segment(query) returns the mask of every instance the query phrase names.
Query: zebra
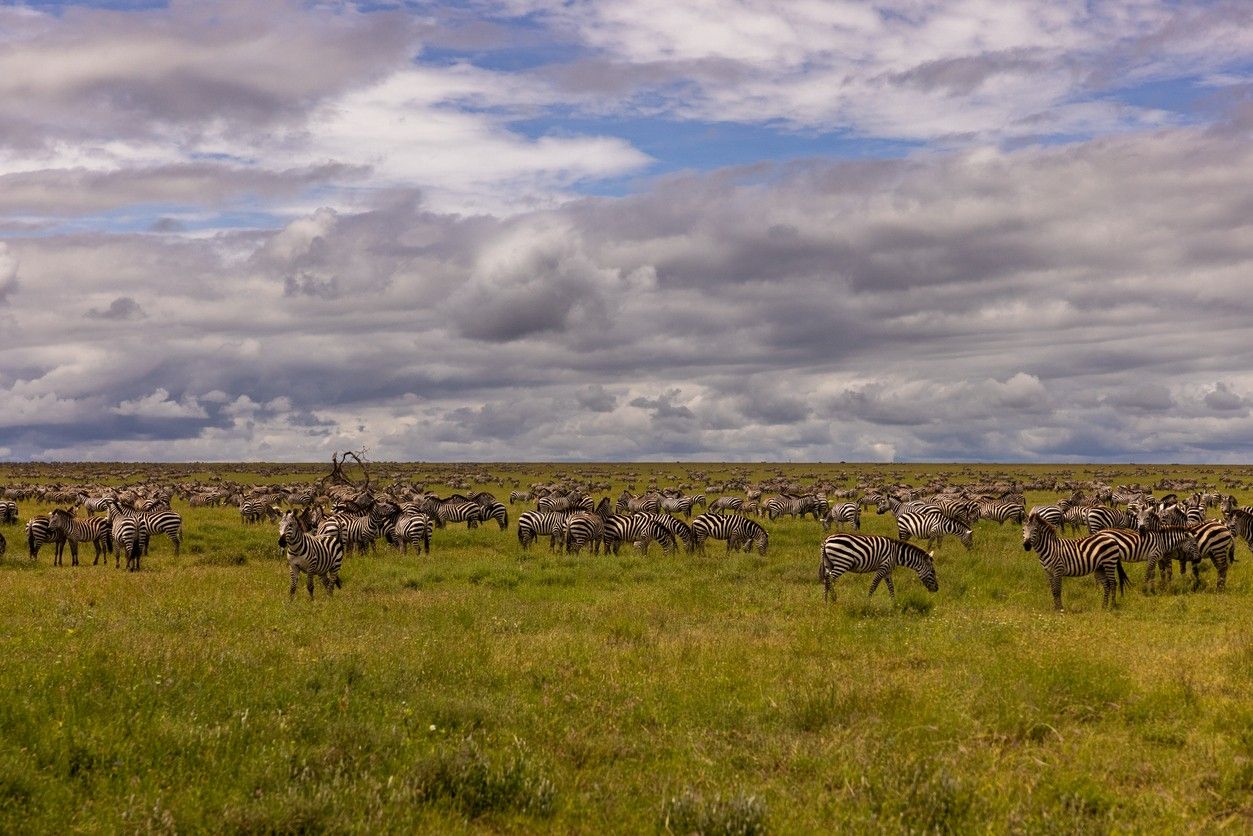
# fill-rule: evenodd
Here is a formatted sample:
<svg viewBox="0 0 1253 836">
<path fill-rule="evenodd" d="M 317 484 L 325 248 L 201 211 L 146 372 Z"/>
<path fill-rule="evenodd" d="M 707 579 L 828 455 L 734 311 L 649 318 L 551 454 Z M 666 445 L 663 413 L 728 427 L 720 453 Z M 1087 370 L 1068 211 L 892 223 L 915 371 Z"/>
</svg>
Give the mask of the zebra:
<svg viewBox="0 0 1253 836">
<path fill-rule="evenodd" d="M 950 534 L 958 538 L 966 549 L 971 550 L 973 543 L 973 533 L 971 528 L 955 519 L 940 512 L 905 511 L 898 515 L 897 520 L 898 536 L 901 541 L 907 541 L 912 537 L 927 539 L 929 549 L 935 549 L 941 544 L 944 534 Z"/>
<path fill-rule="evenodd" d="M 521 503 L 529 502 L 531 497 L 530 492 L 524 492 L 515 490 L 511 490 L 509 496 L 509 504 L 511 505 Z"/>
<path fill-rule="evenodd" d="M 820 520 L 820 514 L 827 509 L 821 507 L 818 497 L 812 493 L 799 496 L 783 494 L 769 499 L 762 506 L 768 517 L 772 520 L 779 516 L 785 515 L 803 519 L 808 514 L 812 514 L 815 520 Z"/>
<path fill-rule="evenodd" d="M 58 544 L 54 562 L 56 566 L 63 565 L 63 553 L 65 542 L 69 543 L 72 559 L 72 566 L 78 566 L 78 543 L 89 541 L 94 545 L 96 558 L 95 562 L 99 562 L 101 555 L 108 553 L 112 546 L 109 527 L 105 520 L 98 518 L 90 518 L 82 520 L 74 518 L 71 511 L 63 509 L 53 509 L 48 516 L 50 528 L 63 532 L 65 540 Z"/>
<path fill-rule="evenodd" d="M 1000 500 L 981 501 L 978 506 L 978 518 L 991 520 L 1000 525 L 1007 521 L 1022 524 L 1025 514 L 1025 510 L 1022 503 Z"/>
<path fill-rule="evenodd" d="M 960 497 L 944 496 L 933 499 L 932 503 L 939 508 L 942 513 L 969 527 L 979 518 L 980 504 L 974 500 Z"/>
<path fill-rule="evenodd" d="M 743 498 L 730 496 L 724 496 L 716 499 L 708 506 L 707 511 L 714 513 L 721 513 L 728 510 L 738 512 L 743 508 L 744 502 Z"/>
<path fill-rule="evenodd" d="M 1086 525 L 1087 514 L 1094 509 L 1102 508 L 1102 506 L 1081 502 L 1074 502 L 1064 499 L 1058 501 L 1057 506 L 1062 512 L 1063 523 L 1061 529 L 1063 533 L 1067 526 L 1072 527 L 1077 533 L 1082 525 Z"/>
<path fill-rule="evenodd" d="M 605 536 L 605 521 L 599 514 L 586 512 L 578 512 L 568 517 L 564 522 L 562 532 L 562 540 L 566 552 L 580 553 L 582 546 L 590 543 L 594 554 L 599 554 L 601 545 Z"/>
<path fill-rule="evenodd" d="M 65 535 L 63 531 L 52 529 L 47 517 L 39 516 L 31 519 L 26 523 L 25 529 L 30 559 L 33 561 L 37 559 L 38 552 L 45 543 L 52 542 L 58 551 L 64 547 Z"/>
<path fill-rule="evenodd" d="M 490 519 L 494 519 L 498 522 L 500 530 L 506 530 L 508 527 L 508 511 L 506 506 L 502 503 L 493 499 L 491 503 L 480 503 L 483 514 L 483 521 L 485 522 Z"/>
<path fill-rule="evenodd" d="M 1148 562 L 1144 582 L 1146 589 L 1152 584 L 1158 566 L 1164 560 L 1168 566 L 1171 552 L 1182 552 L 1188 559 L 1199 561 L 1199 547 L 1190 529 L 1180 527 L 1152 528 L 1144 527 L 1137 531 L 1119 527 L 1100 530 L 1094 535 L 1116 543 L 1120 550 L 1120 562 Z M 1163 576 L 1166 571 L 1163 565 Z"/>
<path fill-rule="evenodd" d="M 1225 513 L 1225 523 L 1231 533 L 1244 541 L 1253 550 L 1253 512 L 1246 509 L 1233 507 Z"/>
<path fill-rule="evenodd" d="M 7 551 L 7 541 L 2 533 L 0 533 L 0 557 L 3 557 Z"/>
<path fill-rule="evenodd" d="M 860 525 L 861 509 L 859 504 L 854 502 L 833 504 L 821 520 L 824 531 L 829 529 L 833 523 L 840 529 L 846 523 L 852 523 L 854 529 L 860 531 Z"/>
<path fill-rule="evenodd" d="M 1216 591 L 1223 591 L 1226 586 L 1226 577 L 1229 566 L 1235 561 L 1235 536 L 1229 526 L 1214 520 L 1208 520 L 1200 524 L 1186 527 L 1197 543 L 1197 552 L 1183 555 L 1175 554 L 1179 562 L 1181 575 L 1186 574 L 1187 563 L 1191 562 L 1194 581 L 1193 590 L 1199 588 L 1201 584 L 1199 573 L 1200 563 L 1206 557 L 1210 558 L 1217 572 Z M 1150 512 L 1142 515 L 1142 525 L 1150 529 L 1160 526 L 1160 518 Z M 1168 559 L 1162 563 L 1163 582 L 1168 583 L 1172 580 L 1171 563 Z"/>
<path fill-rule="evenodd" d="M 145 535 L 143 539 L 143 546 L 144 554 L 147 554 L 149 537 L 153 534 L 160 533 L 165 534 L 173 544 L 175 557 L 180 556 L 182 537 L 182 518 L 178 513 L 168 509 L 162 510 L 149 510 L 144 512 Z"/>
<path fill-rule="evenodd" d="M 132 543 L 136 544 L 142 554 L 147 555 L 150 535 L 147 515 L 133 509 L 124 507 L 115 499 L 111 499 L 106 503 L 107 517 L 111 533 L 115 539 L 114 547 L 115 567 L 119 564 L 118 547 L 114 531 L 118 520 L 122 518 L 133 520 L 135 524 L 133 533 L 129 527 L 122 529 L 128 536 L 134 539 L 127 539 L 128 570 L 131 566 L 130 553 L 130 547 Z"/>
<path fill-rule="evenodd" d="M 693 542 L 692 529 L 690 525 L 668 514 L 649 515 L 655 524 L 666 531 L 676 546 L 680 541 L 688 552 L 692 552 Z M 658 538 L 661 543 L 665 545 L 664 539 Z"/>
<path fill-rule="evenodd" d="M 1102 506 L 1089 508 L 1085 515 L 1085 521 L 1089 534 L 1108 529 L 1123 529 L 1132 528 L 1136 523 L 1135 519 L 1129 513 Z"/>
<path fill-rule="evenodd" d="M 1056 529 L 1060 529 L 1064 524 L 1063 510 L 1056 504 L 1032 506 L 1027 517 L 1036 516 L 1043 520 Z"/>
<path fill-rule="evenodd" d="M 691 496 L 684 496 L 666 497 L 661 500 L 660 510 L 671 514 L 681 513 L 685 516 L 690 518 L 694 506 L 698 504 L 705 505 L 705 497 L 703 493 Z"/>
<path fill-rule="evenodd" d="M 0 524 L 15 524 L 18 520 L 18 506 L 14 500 L 0 498 Z"/>
<path fill-rule="evenodd" d="M 272 520 L 277 517 L 279 509 L 263 499 L 244 499 L 240 501 L 239 507 L 241 518 L 241 523 L 261 523 L 266 517 Z"/>
<path fill-rule="evenodd" d="M 89 516 L 99 512 L 107 511 L 108 503 L 114 498 L 110 496 L 91 497 L 84 493 L 80 493 L 78 499 L 79 503 L 84 509 Z"/>
<path fill-rule="evenodd" d="M 675 549 L 676 537 L 669 526 L 662 522 L 663 519 L 674 519 L 666 514 L 653 514 L 642 512 L 631 515 L 613 515 L 604 522 L 604 543 L 606 550 L 616 555 L 622 543 L 629 542 L 641 551 L 646 553 L 651 542 L 656 539 L 667 553 Z"/>
<path fill-rule="evenodd" d="M 440 526 L 450 522 L 454 523 L 465 522 L 468 528 L 476 528 L 479 523 L 488 519 L 482 506 L 473 502 L 463 502 L 459 503 L 441 503 L 434 509 Z"/>
<path fill-rule="evenodd" d="M 426 514 L 419 512 L 413 513 L 402 513 L 397 519 L 393 527 L 392 534 L 393 539 L 400 547 L 403 554 L 407 553 L 407 548 L 411 545 L 415 548 L 415 552 L 419 550 L 428 555 L 430 551 L 431 530 L 434 524 Z"/>
<path fill-rule="evenodd" d="M 307 590 L 311 600 L 313 596 L 315 575 L 322 578 L 328 596 L 333 595 L 333 588 L 342 587 L 339 573 L 344 557 L 344 546 L 337 537 L 326 535 L 308 535 L 301 520 L 293 510 L 287 510 L 280 523 L 278 540 L 280 548 L 285 548 L 290 574 L 289 600 L 294 599 L 300 573 L 304 572 L 307 577 Z"/>
<path fill-rule="evenodd" d="M 824 585 L 824 601 L 833 599 L 832 585 L 845 572 L 863 573 L 874 572 L 869 594 L 873 595 L 881 581 L 885 582 L 890 596 L 894 599 L 894 588 L 891 577 L 891 570 L 899 565 L 915 570 L 926 589 L 932 592 L 939 591 L 932 554 L 913 544 L 882 536 L 847 533 L 837 533 L 826 538 L 822 544 L 819 573 L 819 579 Z"/>
<path fill-rule="evenodd" d="M 661 509 L 661 497 L 654 493 L 649 493 L 639 497 L 631 497 L 624 491 L 613 509 L 618 512 L 639 512 L 658 513 Z"/>
<path fill-rule="evenodd" d="M 116 568 L 120 567 L 120 555 L 123 550 L 127 554 L 127 571 L 140 571 L 140 557 L 147 540 L 145 525 L 146 521 L 142 514 L 114 514 L 110 511 L 111 518 L 110 526 Z M 107 555 L 105 561 L 107 566 Z"/>
<path fill-rule="evenodd" d="M 704 553 L 704 543 L 709 538 L 726 541 L 726 550 L 743 547 L 747 550 L 755 546 L 763 556 L 768 546 L 768 534 L 760 524 L 744 516 L 736 514 L 723 515 L 706 513 L 695 518 L 692 523 L 693 550 Z"/>
<path fill-rule="evenodd" d="M 1035 550 L 1049 581 L 1055 611 L 1062 611 L 1061 590 L 1061 579 L 1095 573 L 1100 574 L 1104 593 L 1102 607 L 1113 606 L 1115 591 L 1123 592 L 1128 578 L 1120 561 L 1118 545 L 1109 540 L 1093 534 L 1081 539 L 1063 539 L 1058 537 L 1055 528 L 1037 513 L 1031 513 L 1023 527 L 1023 547 L 1025 551 Z"/>
<path fill-rule="evenodd" d="M 540 535 L 546 535 L 550 537 L 550 551 L 555 550 L 557 540 L 561 535 L 568 514 L 564 512 L 553 512 L 525 511 L 517 518 L 517 535 L 521 548 L 525 551 Z"/>
</svg>

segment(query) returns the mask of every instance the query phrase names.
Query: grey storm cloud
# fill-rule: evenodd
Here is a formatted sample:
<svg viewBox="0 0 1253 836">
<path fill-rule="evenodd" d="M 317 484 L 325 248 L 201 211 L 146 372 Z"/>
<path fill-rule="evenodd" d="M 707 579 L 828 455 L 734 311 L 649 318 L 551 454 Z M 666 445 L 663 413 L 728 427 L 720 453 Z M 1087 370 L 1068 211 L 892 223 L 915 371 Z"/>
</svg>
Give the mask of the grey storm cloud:
<svg viewBox="0 0 1253 836">
<path fill-rule="evenodd" d="M 465 459 L 697 457 L 748 460 L 765 458 L 1238 459 L 1253 453 L 1246 394 L 1253 389 L 1247 277 L 1253 253 L 1246 231 L 1248 194 L 1253 193 L 1253 147 L 1221 131 L 1180 129 L 1052 147 L 962 151 L 894 161 L 808 162 L 673 176 L 625 198 L 589 198 L 502 218 L 433 212 L 415 195 L 386 195 L 370 208 L 313 210 L 275 230 L 186 236 L 56 234 L 8 239 L 5 256 L 23 280 L 8 295 L 5 351 L 0 357 L 0 430 L 14 455 L 38 457 L 315 458 L 330 445 L 367 446 L 379 457 Z M 123 330 L 95 318 L 68 332 L 40 289 L 54 286 L 103 313 L 125 298 L 162 301 Z"/>
<path fill-rule="evenodd" d="M 118 297 L 112 301 L 107 309 L 91 308 L 84 314 L 85 318 L 117 321 L 138 320 L 143 319 L 147 316 L 140 305 L 132 297 Z"/>
</svg>

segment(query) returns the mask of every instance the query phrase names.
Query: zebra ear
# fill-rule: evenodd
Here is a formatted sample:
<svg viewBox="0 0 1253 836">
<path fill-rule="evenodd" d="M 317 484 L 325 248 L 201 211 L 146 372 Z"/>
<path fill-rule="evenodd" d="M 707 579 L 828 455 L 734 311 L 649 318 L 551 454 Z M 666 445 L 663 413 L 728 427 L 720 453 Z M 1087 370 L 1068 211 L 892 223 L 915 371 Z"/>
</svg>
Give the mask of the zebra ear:
<svg viewBox="0 0 1253 836">
<path fill-rule="evenodd" d="M 928 552 L 929 557 L 933 559 L 935 555 L 935 551 L 933 549 L 932 551 Z"/>
</svg>

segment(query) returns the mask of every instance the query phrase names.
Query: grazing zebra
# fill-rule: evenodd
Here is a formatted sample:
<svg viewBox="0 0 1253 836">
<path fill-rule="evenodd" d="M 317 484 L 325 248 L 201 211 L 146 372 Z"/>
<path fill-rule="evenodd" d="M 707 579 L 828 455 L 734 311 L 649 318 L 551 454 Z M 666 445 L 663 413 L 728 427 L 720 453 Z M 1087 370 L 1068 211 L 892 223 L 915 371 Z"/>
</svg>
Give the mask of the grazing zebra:
<svg viewBox="0 0 1253 836">
<path fill-rule="evenodd" d="M 1230 529 L 1224 524 L 1217 521 L 1208 520 L 1198 525 L 1189 527 L 1197 541 L 1199 549 L 1199 558 L 1191 563 L 1194 580 L 1194 590 L 1200 586 L 1199 567 L 1200 561 L 1208 556 L 1214 565 L 1217 573 L 1216 591 L 1225 590 L 1228 566 L 1235 562 L 1235 537 Z M 1170 577 L 1170 569 L 1168 564 L 1164 569 L 1164 577 L 1169 583 Z M 1184 573 L 1184 562 L 1180 559 L 1180 573 Z"/>
<path fill-rule="evenodd" d="M 419 512 L 412 513 L 402 513 L 397 519 L 393 527 L 392 534 L 393 539 L 400 547 L 403 554 L 407 554 L 407 548 L 411 545 L 415 548 L 415 552 L 419 550 L 428 555 L 430 551 L 431 531 L 434 525 L 426 514 Z"/>
<path fill-rule="evenodd" d="M 860 524 L 861 508 L 859 504 L 854 502 L 848 502 L 834 504 L 823 517 L 821 522 L 824 530 L 828 530 L 833 523 L 839 531 L 845 523 L 852 523 L 854 530 L 860 530 Z"/>
<path fill-rule="evenodd" d="M 717 513 L 721 513 L 728 510 L 738 512 L 743 508 L 744 502 L 742 497 L 724 496 L 716 499 L 708 506 L 708 512 Z"/>
<path fill-rule="evenodd" d="M 691 552 L 693 547 L 693 538 L 691 526 L 673 516 L 666 514 L 649 515 L 655 524 L 666 531 L 676 546 L 681 542 L 687 552 Z M 664 540 L 658 538 L 661 543 L 665 546 Z"/>
<path fill-rule="evenodd" d="M 945 534 L 956 536 L 966 549 L 971 550 L 973 543 L 973 533 L 970 527 L 940 512 L 932 511 L 919 512 L 915 511 L 904 511 L 897 516 L 898 537 L 902 542 L 914 537 L 927 540 L 929 549 L 933 550 L 939 546 Z"/>
<path fill-rule="evenodd" d="M 525 503 L 530 501 L 531 495 L 529 491 L 527 492 L 512 490 L 509 495 L 509 504 Z"/>
<path fill-rule="evenodd" d="M 48 517 L 50 528 L 62 532 L 65 538 L 58 545 L 53 565 L 63 565 L 63 552 L 65 543 L 69 543 L 72 559 L 72 566 L 78 566 L 78 542 L 91 541 L 95 549 L 96 563 L 100 560 L 102 554 L 106 555 L 112 546 L 109 527 L 105 520 L 98 518 L 91 518 L 80 520 L 74 518 L 71 510 L 55 509 L 50 512 Z"/>
<path fill-rule="evenodd" d="M 18 507 L 15 501 L 7 499 L 0 499 L 0 524 L 12 524 L 17 522 L 18 518 Z"/>
<path fill-rule="evenodd" d="M 978 503 L 978 515 L 980 519 L 987 519 L 995 522 L 999 525 L 1007 521 L 1022 524 L 1025 514 L 1023 503 L 1012 502 L 1003 500 L 991 500 Z"/>
<path fill-rule="evenodd" d="M 525 511 L 517 518 L 517 535 L 521 547 L 525 552 L 540 535 L 546 535 L 550 537 L 550 551 L 555 550 L 557 540 L 562 534 L 565 521 L 568 516 L 565 512 L 553 512 Z"/>
<path fill-rule="evenodd" d="M 769 519 L 773 520 L 777 517 L 785 515 L 803 519 L 808 514 L 812 514 L 815 520 L 819 520 L 821 511 L 826 511 L 821 507 L 817 496 L 813 494 L 798 496 L 784 494 L 767 500 L 762 507 Z"/>
<path fill-rule="evenodd" d="M 498 501 L 494 500 L 490 503 L 481 503 L 480 507 L 482 510 L 484 522 L 493 519 L 498 522 L 500 530 L 504 530 L 508 528 L 508 511 L 506 506 Z"/>
<path fill-rule="evenodd" d="M 1023 548 L 1027 551 L 1035 550 L 1049 580 L 1055 610 L 1062 611 L 1061 578 L 1098 573 L 1104 590 L 1103 607 L 1114 605 L 1115 590 L 1121 592 L 1125 587 L 1127 576 L 1119 558 L 1119 549 L 1116 544 L 1093 534 L 1081 539 L 1060 539 L 1054 527 L 1037 514 L 1031 513 L 1023 527 Z"/>
<path fill-rule="evenodd" d="M 747 550 L 755 546 L 763 556 L 768 546 L 768 534 L 760 524 L 741 515 L 735 514 L 724 515 L 705 513 L 695 518 L 692 523 L 693 550 L 704 554 L 704 544 L 707 539 L 725 540 L 728 553 L 733 548 L 743 548 Z"/>
<path fill-rule="evenodd" d="M 343 587 L 338 575 L 344 558 L 344 546 L 337 537 L 326 535 L 311 535 L 306 532 L 301 520 L 293 510 L 287 510 L 280 523 L 279 534 L 279 546 L 285 549 L 290 572 L 289 600 L 294 598 L 300 573 L 305 572 L 309 597 L 313 598 L 315 576 L 321 577 L 328 595 L 332 596 L 334 587 Z"/>
<path fill-rule="evenodd" d="M 33 518 L 26 523 L 25 529 L 30 560 L 36 560 L 40 549 L 44 544 L 52 542 L 58 551 L 62 549 L 65 541 L 64 531 L 52 529 L 47 517 L 40 516 Z"/>
<path fill-rule="evenodd" d="M 586 512 L 578 512 L 568 517 L 563 524 L 562 537 L 564 548 L 567 553 L 580 553 L 583 545 L 590 544 L 594 554 L 599 554 L 601 545 L 604 540 L 605 530 L 605 521 L 599 514 Z"/>
<path fill-rule="evenodd" d="M 659 510 L 672 514 L 682 513 L 685 516 L 690 518 L 694 506 L 698 504 L 705 505 L 705 497 L 703 493 L 691 496 L 664 497 L 661 501 Z"/>
<path fill-rule="evenodd" d="M 619 498 L 614 508 L 617 513 L 626 512 L 630 513 L 639 512 L 658 513 L 661 509 L 661 497 L 654 493 L 649 493 L 639 497 L 632 497 L 624 492 Z"/>
<path fill-rule="evenodd" d="M 168 509 L 162 510 L 149 510 L 144 512 L 145 535 L 143 539 L 143 551 L 147 556 L 149 537 L 154 534 L 159 533 L 165 534 L 173 544 L 175 557 L 180 556 L 182 537 L 182 518 L 178 513 Z"/>
<path fill-rule="evenodd" d="M 280 509 L 264 500 L 258 499 L 246 499 L 240 501 L 241 523 L 260 523 L 267 519 L 272 521 L 277 520 L 281 513 Z"/>
<path fill-rule="evenodd" d="M 1137 531 L 1121 528 L 1106 528 L 1093 535 L 1116 543 L 1120 551 L 1119 557 L 1121 562 L 1147 562 L 1147 567 L 1144 582 L 1146 589 L 1152 584 L 1158 566 L 1164 561 L 1168 567 L 1171 553 L 1178 552 L 1184 554 L 1188 559 L 1199 561 L 1199 548 L 1195 538 L 1189 529 L 1181 527 L 1153 528 L 1143 527 Z M 1165 565 L 1162 572 L 1165 576 Z"/>
<path fill-rule="evenodd" d="M 109 496 L 91 497 L 84 493 L 79 493 L 79 503 L 84 509 L 89 516 L 99 512 L 107 511 L 109 502 L 114 498 Z"/>
<path fill-rule="evenodd" d="M 941 512 L 963 524 L 970 526 L 979 518 L 980 506 L 978 502 L 970 499 L 946 496 L 936 498 L 931 502 L 939 508 Z"/>
<path fill-rule="evenodd" d="M 891 570 L 899 565 L 915 570 L 926 589 L 932 592 L 939 591 L 932 555 L 916 545 L 881 536 L 837 532 L 824 540 L 821 551 L 819 578 L 824 584 L 824 601 L 833 599 L 832 584 L 843 574 L 848 572 L 861 573 L 875 572 L 868 594 L 873 595 L 881 581 L 885 582 L 890 596 L 894 599 L 894 588 L 891 577 Z"/>
</svg>

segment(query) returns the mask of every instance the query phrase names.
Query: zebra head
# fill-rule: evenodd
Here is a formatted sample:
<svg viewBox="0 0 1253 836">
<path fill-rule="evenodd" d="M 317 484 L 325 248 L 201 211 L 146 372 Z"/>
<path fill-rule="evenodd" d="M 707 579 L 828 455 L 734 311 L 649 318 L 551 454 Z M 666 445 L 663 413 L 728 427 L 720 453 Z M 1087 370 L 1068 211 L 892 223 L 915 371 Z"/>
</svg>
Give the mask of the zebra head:
<svg viewBox="0 0 1253 836">
<path fill-rule="evenodd" d="M 973 546 L 973 533 L 972 529 L 968 527 L 963 527 L 956 536 L 967 550 L 971 550 Z"/>
<path fill-rule="evenodd" d="M 294 510 L 288 510 L 284 514 L 280 522 L 278 543 L 281 548 L 286 548 L 288 545 L 297 541 L 303 532 L 299 519 Z"/>
<path fill-rule="evenodd" d="M 918 571 L 919 579 L 927 590 L 934 593 L 938 591 L 938 582 L 935 571 L 934 562 L 934 552 L 927 552 L 921 566 Z"/>
<path fill-rule="evenodd" d="M 1023 547 L 1024 551 L 1031 551 L 1037 537 L 1038 527 L 1038 517 L 1033 513 L 1023 525 Z"/>
</svg>

